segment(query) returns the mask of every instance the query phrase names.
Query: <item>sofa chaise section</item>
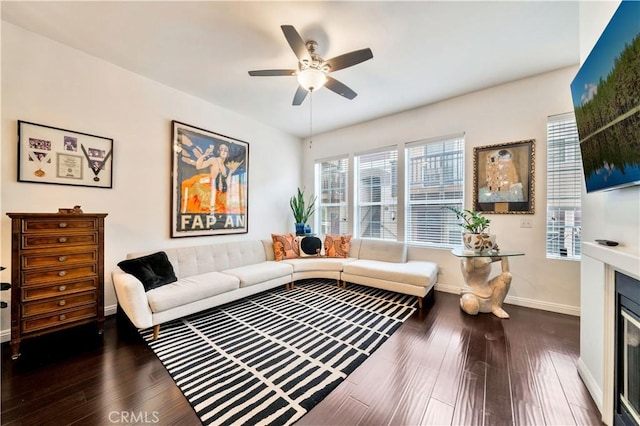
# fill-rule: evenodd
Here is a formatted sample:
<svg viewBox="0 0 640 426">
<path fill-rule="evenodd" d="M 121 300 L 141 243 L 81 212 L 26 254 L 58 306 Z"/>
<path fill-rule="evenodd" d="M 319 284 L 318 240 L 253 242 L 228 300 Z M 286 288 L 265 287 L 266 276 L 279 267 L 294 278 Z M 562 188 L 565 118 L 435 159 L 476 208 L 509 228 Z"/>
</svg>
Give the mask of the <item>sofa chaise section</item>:
<svg viewBox="0 0 640 426">
<path fill-rule="evenodd" d="M 344 264 L 341 278 L 346 289 L 346 282 L 359 284 L 396 292 L 417 296 L 420 309 L 423 304 L 423 298 L 434 288 L 438 274 L 438 264 L 422 260 L 407 260 L 407 247 L 404 243 L 375 240 L 361 240 L 356 260 Z"/>
</svg>

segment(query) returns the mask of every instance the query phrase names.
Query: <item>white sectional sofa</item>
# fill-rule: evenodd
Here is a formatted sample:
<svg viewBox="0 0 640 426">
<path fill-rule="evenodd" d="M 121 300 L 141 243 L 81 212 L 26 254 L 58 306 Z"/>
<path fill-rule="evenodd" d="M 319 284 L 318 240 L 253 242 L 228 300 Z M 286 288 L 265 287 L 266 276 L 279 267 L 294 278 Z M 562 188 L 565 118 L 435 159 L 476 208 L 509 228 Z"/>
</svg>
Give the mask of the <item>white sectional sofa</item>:
<svg viewBox="0 0 640 426">
<path fill-rule="evenodd" d="M 437 264 L 425 261 L 407 261 L 407 247 L 401 243 L 372 240 L 352 239 L 348 258 L 332 258 L 310 257 L 275 261 L 272 241 L 251 240 L 168 249 L 164 250 L 178 280 L 147 291 L 139 279 L 117 267 L 111 272 L 119 307 L 137 328 L 154 327 L 154 338 L 157 338 L 162 323 L 239 299 L 282 285 L 292 289 L 296 280 L 311 278 L 329 278 L 346 288 L 347 281 L 355 283 L 417 296 L 421 308 L 423 297 L 432 290 L 437 280 L 438 268 Z M 148 253 L 131 253 L 126 258 L 131 259 L 140 258 Z"/>
</svg>

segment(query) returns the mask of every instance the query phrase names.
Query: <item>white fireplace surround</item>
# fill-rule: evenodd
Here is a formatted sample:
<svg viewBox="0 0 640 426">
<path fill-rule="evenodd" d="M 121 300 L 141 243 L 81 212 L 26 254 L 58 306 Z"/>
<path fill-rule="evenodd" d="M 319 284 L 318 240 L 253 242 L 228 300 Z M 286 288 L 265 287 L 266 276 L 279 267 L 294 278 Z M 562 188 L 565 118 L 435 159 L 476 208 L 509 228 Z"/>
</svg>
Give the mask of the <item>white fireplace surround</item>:
<svg viewBox="0 0 640 426">
<path fill-rule="evenodd" d="M 595 309 L 594 312 L 581 312 L 581 355 L 576 366 L 581 377 L 602 413 L 602 421 L 609 426 L 613 425 L 614 409 L 614 385 L 615 307 L 615 272 L 618 271 L 636 279 L 640 279 L 640 254 L 638 249 L 634 247 L 611 247 L 589 242 L 583 242 L 583 262 L 582 275 L 591 274 L 590 280 L 593 285 L 603 284 L 602 293 L 602 310 Z M 603 325 L 601 334 L 594 325 L 586 316 L 593 314 L 598 315 L 601 311 L 603 315 L 599 318 L 590 318 L 596 321 L 601 320 Z M 602 367 L 601 374 L 602 383 L 598 380 L 600 376 L 598 367 Z M 603 360 L 601 366 L 595 365 L 599 360 Z"/>
</svg>

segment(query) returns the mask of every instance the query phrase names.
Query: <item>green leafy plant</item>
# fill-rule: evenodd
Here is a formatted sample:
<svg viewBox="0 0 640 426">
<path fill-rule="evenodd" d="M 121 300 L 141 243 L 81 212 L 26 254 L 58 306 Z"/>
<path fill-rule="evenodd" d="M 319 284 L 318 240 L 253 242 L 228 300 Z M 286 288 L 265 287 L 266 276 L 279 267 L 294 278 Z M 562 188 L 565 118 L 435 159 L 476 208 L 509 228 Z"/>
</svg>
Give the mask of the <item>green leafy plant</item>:
<svg viewBox="0 0 640 426">
<path fill-rule="evenodd" d="M 448 206 L 443 207 L 455 213 L 457 217 L 464 222 L 459 224 L 461 227 L 470 233 L 475 234 L 480 234 L 485 233 L 489 226 L 490 220 L 483 216 L 481 212 L 478 212 L 466 209 L 464 210 L 459 210 L 455 208 Z"/>
<path fill-rule="evenodd" d="M 304 189 L 297 188 L 297 194 L 290 198 L 290 206 L 292 210 L 294 218 L 296 223 L 304 223 L 306 224 L 310 216 L 313 214 L 316 200 L 318 198 L 315 196 L 309 196 L 308 201 L 305 202 Z"/>
</svg>

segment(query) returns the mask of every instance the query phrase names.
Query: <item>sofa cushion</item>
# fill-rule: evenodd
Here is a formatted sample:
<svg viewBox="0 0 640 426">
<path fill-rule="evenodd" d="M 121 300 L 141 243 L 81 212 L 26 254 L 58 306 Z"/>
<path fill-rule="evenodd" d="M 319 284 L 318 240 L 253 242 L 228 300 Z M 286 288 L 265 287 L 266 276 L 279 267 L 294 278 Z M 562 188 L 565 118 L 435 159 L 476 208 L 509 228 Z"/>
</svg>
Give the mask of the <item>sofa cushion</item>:
<svg viewBox="0 0 640 426">
<path fill-rule="evenodd" d="M 172 264 L 169 262 L 166 252 L 158 252 L 152 254 L 122 261 L 117 264 L 123 271 L 132 275 L 141 281 L 146 291 L 148 291 L 162 286 L 177 281 Z"/>
<path fill-rule="evenodd" d="M 190 303 L 202 299 L 230 291 L 235 290 L 239 288 L 239 278 L 218 272 L 210 272 L 189 277 L 183 278 L 173 283 L 160 287 L 147 292 L 147 299 L 152 312 L 159 312 Z"/>
<path fill-rule="evenodd" d="M 286 234 L 280 235 L 276 234 L 272 234 L 273 245 L 275 258 L 275 261 L 280 261 L 285 259 L 298 258 L 300 254 L 299 253 L 299 249 L 298 242 L 294 234 Z"/>
<path fill-rule="evenodd" d="M 283 262 L 267 261 L 259 264 L 249 265 L 238 268 L 224 270 L 223 273 L 231 275 L 238 278 L 240 282 L 240 287 L 246 287 L 290 275 L 293 273 L 293 269 L 292 265 Z"/>
<path fill-rule="evenodd" d="M 359 257 L 361 259 L 374 260 L 386 262 L 405 263 L 407 259 L 407 248 L 406 244 L 399 242 L 363 239 L 360 246 Z"/>
<path fill-rule="evenodd" d="M 418 286 L 429 287 L 437 280 L 438 267 L 436 263 L 415 260 L 404 263 L 384 262 L 373 260 L 360 259 L 352 262 L 348 262 L 344 264 L 343 271 L 350 274 L 375 278 L 388 281 L 399 282 Z"/>
<path fill-rule="evenodd" d="M 324 248 L 325 256 L 330 257 L 345 258 L 349 257 L 351 235 L 332 235 L 326 234 L 325 239 Z"/>
<path fill-rule="evenodd" d="M 355 258 L 337 258 L 315 257 L 306 257 L 308 258 L 288 259 L 282 262 L 292 264 L 294 272 L 319 271 L 342 271 L 344 263 L 356 260 Z"/>
</svg>

